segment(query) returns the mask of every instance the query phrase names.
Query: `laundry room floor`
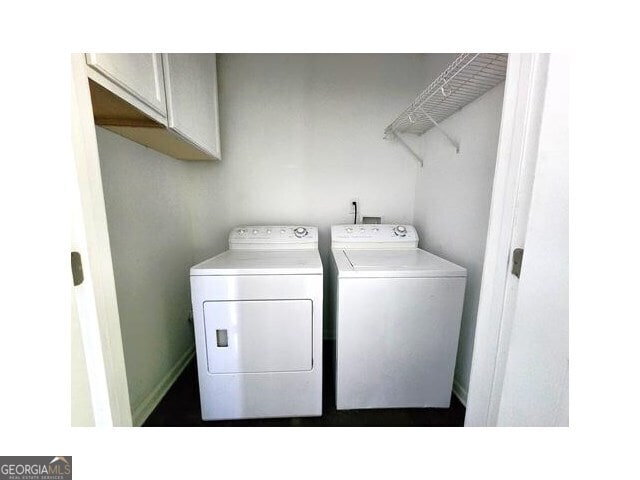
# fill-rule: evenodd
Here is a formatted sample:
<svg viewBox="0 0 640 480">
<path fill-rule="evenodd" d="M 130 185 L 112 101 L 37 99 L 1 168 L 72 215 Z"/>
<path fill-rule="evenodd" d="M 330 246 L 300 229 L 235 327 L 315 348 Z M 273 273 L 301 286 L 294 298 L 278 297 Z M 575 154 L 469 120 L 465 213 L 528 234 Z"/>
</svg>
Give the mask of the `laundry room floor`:
<svg viewBox="0 0 640 480">
<path fill-rule="evenodd" d="M 319 417 L 278 418 L 216 421 L 205 421 L 201 420 L 196 361 L 194 357 L 187 367 L 143 425 L 151 427 L 194 426 L 216 427 L 237 426 L 268 426 L 272 427 L 299 426 L 336 426 L 340 427 L 357 426 L 375 426 L 379 427 L 392 426 L 453 427 L 464 425 L 465 408 L 456 397 L 452 394 L 451 405 L 448 409 L 433 408 L 336 410 L 334 392 L 333 344 L 326 341 L 323 347 L 325 352 L 323 370 L 323 415 Z"/>
</svg>

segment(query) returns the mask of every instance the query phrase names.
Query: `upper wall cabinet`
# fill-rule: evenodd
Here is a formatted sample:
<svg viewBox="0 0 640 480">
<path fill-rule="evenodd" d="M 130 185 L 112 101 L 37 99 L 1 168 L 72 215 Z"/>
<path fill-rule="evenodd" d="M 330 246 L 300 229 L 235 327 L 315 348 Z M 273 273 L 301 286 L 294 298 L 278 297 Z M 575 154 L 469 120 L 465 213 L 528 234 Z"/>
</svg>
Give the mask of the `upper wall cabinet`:
<svg viewBox="0 0 640 480">
<path fill-rule="evenodd" d="M 86 54 L 94 118 L 96 124 L 167 155 L 184 160 L 205 160 L 220 159 L 216 58 L 216 54 Z"/>
<path fill-rule="evenodd" d="M 92 68 L 88 70 L 89 77 L 128 102 L 155 120 L 166 125 L 167 119 L 167 108 L 165 96 L 165 84 L 161 54 L 153 53 L 143 53 L 139 54 L 86 54 L 87 64 Z"/>
<path fill-rule="evenodd" d="M 216 60 L 215 54 L 163 54 L 163 60 L 167 101 L 168 119 L 168 127 L 175 132 L 205 151 L 211 152 L 215 157 L 220 158 L 220 146 L 218 112 L 217 77 Z"/>
</svg>

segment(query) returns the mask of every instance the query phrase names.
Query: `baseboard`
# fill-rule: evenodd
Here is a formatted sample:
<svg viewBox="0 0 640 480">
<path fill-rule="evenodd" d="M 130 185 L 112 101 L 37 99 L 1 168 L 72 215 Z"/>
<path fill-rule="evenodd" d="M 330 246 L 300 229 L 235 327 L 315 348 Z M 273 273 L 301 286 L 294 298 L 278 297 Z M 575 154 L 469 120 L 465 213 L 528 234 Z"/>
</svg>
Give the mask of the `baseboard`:
<svg viewBox="0 0 640 480">
<path fill-rule="evenodd" d="M 455 395 L 465 407 L 466 409 L 467 400 L 468 391 L 460 384 L 458 380 L 454 378 L 453 387 L 453 392 Z"/>
<path fill-rule="evenodd" d="M 159 383 L 143 400 L 139 405 L 132 409 L 132 416 L 133 426 L 141 426 L 153 411 L 193 357 L 196 351 L 193 346 L 185 352 L 175 365 L 165 376 Z"/>
</svg>

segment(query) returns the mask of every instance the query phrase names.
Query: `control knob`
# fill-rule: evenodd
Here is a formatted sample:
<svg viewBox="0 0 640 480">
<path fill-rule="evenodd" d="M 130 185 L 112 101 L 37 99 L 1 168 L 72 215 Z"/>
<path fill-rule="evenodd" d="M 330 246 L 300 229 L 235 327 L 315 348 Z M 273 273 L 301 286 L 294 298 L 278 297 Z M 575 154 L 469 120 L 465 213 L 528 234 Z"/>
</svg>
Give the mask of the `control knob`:
<svg viewBox="0 0 640 480">
<path fill-rule="evenodd" d="M 294 233 L 297 238 L 302 238 L 308 235 L 308 232 L 306 228 L 302 227 L 298 227 L 294 229 Z"/>
<path fill-rule="evenodd" d="M 395 227 L 394 227 L 393 231 L 396 236 L 404 237 L 407 233 L 407 230 L 405 226 L 400 225 Z"/>
</svg>

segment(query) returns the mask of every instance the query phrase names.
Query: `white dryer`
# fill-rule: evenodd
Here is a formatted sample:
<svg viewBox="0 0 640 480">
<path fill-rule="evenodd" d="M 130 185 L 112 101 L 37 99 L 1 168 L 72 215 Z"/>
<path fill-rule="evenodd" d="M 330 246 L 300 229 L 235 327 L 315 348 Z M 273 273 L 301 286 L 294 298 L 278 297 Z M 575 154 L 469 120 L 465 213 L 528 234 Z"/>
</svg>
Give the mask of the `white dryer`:
<svg viewBox="0 0 640 480">
<path fill-rule="evenodd" d="M 318 232 L 315 226 L 244 226 L 235 228 L 229 234 L 229 250 L 191 268 L 191 287 L 202 419 L 209 420 L 274 417 L 318 416 L 322 414 L 322 310 L 323 296 L 322 265 L 318 250 Z"/>
<path fill-rule="evenodd" d="M 338 409 L 435 407 L 448 407 L 450 403 L 466 281 L 466 269 L 418 248 L 418 235 L 411 225 L 332 225 L 332 253 L 331 278 L 336 331 L 336 404 Z"/>
</svg>

